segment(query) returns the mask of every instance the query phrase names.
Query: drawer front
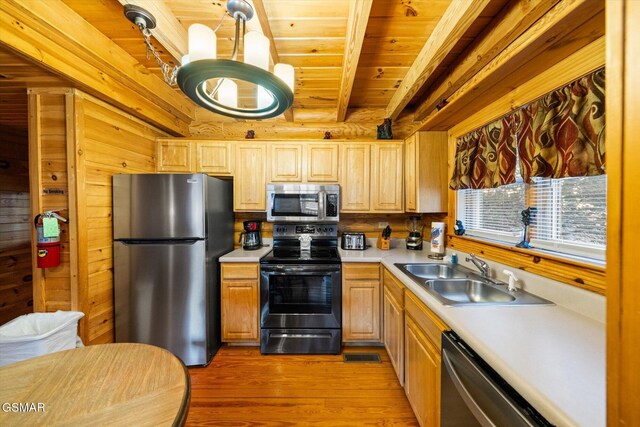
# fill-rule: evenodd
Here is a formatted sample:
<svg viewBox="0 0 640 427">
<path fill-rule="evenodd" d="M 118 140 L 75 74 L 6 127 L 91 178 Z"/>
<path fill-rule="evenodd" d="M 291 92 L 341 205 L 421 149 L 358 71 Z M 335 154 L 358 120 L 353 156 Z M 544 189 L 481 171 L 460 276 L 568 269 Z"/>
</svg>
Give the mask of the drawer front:
<svg viewBox="0 0 640 427">
<path fill-rule="evenodd" d="M 257 280 L 259 277 L 259 264 L 255 263 L 222 263 L 222 280 L 237 279 L 253 279 Z"/>
<path fill-rule="evenodd" d="M 390 272 L 385 268 L 383 270 L 383 278 L 384 288 L 389 291 L 389 292 L 394 299 L 397 304 L 402 308 L 404 308 L 404 285 Z"/>
<path fill-rule="evenodd" d="M 425 333 L 433 345 L 437 347 L 439 352 L 441 349 L 441 335 L 443 331 L 451 329 L 430 310 L 414 295 L 410 292 L 407 291 L 405 301 L 405 313 L 410 316 L 415 322 Z"/>
<path fill-rule="evenodd" d="M 343 270 L 342 272 L 344 280 L 366 280 L 368 279 L 379 280 L 380 274 L 379 263 L 344 263 L 343 266 Z"/>
</svg>

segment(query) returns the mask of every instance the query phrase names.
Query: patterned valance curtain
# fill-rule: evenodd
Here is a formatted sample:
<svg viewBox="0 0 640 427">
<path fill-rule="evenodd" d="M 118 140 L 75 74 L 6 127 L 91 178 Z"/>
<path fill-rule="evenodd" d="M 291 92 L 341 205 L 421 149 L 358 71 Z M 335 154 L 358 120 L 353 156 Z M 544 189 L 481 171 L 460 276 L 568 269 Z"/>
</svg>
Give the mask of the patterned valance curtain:
<svg viewBox="0 0 640 427">
<path fill-rule="evenodd" d="M 533 177 L 543 177 L 560 178 L 574 176 L 588 176 L 605 174 L 604 69 L 600 69 L 561 88 L 553 91 L 523 108 L 470 133 L 458 139 L 453 173 L 449 186 L 452 190 L 493 188 L 515 182 L 516 156 L 516 144 L 520 161 L 520 171 L 526 183 Z"/>
<path fill-rule="evenodd" d="M 516 116 L 520 170 L 526 183 L 533 177 L 562 178 L 567 177 L 600 175 L 605 173 L 605 80 L 604 69 L 600 69 L 544 96 L 525 107 Z"/>
<path fill-rule="evenodd" d="M 507 116 L 493 122 L 458 139 L 457 143 L 454 172 L 450 182 L 450 188 L 455 190 L 464 189 L 476 189 L 493 188 L 515 182 L 516 152 L 515 142 L 510 127 L 511 116 Z"/>
</svg>

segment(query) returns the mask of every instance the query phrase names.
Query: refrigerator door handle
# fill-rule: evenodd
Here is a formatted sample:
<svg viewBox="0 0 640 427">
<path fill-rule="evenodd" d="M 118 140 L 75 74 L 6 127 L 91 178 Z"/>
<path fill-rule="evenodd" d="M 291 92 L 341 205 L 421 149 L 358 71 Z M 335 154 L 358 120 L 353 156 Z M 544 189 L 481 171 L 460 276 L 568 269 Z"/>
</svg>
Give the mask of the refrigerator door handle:
<svg viewBox="0 0 640 427">
<path fill-rule="evenodd" d="M 119 240 L 122 244 L 127 245 L 154 245 L 169 244 L 180 245 L 178 244 L 187 245 L 191 245 L 195 244 L 199 241 L 201 241 L 204 239 L 190 239 L 170 240 L 172 239 L 164 240 L 144 240 L 126 239 L 122 239 L 124 240 Z"/>
</svg>

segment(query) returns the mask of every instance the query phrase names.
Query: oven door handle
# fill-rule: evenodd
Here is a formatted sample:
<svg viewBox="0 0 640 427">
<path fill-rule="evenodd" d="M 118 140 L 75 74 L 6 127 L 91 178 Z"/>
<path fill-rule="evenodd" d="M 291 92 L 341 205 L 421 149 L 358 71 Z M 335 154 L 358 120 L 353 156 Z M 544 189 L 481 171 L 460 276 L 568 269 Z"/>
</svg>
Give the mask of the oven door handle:
<svg viewBox="0 0 640 427">
<path fill-rule="evenodd" d="M 341 271 L 341 265 L 321 265 L 323 266 L 310 265 L 295 267 L 287 265 L 261 265 L 261 271 L 264 272 L 281 275 L 293 273 L 301 275 L 308 275 L 320 273 L 337 273 Z"/>
</svg>

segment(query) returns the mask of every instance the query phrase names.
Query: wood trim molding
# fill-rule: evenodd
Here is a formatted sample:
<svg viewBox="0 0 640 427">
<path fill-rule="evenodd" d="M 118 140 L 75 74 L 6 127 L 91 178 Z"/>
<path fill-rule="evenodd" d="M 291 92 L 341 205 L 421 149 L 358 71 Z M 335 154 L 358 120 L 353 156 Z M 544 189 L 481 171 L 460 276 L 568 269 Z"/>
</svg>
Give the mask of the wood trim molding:
<svg viewBox="0 0 640 427">
<path fill-rule="evenodd" d="M 452 2 L 438 23 L 404 78 L 399 88 L 394 94 L 386 109 L 386 116 L 395 120 L 426 81 L 429 76 L 438 66 L 442 62 L 488 4 L 490 0 L 477 0 L 473 1 L 462 1 Z"/>
<path fill-rule="evenodd" d="M 347 36 L 345 42 L 345 47 L 340 87 L 338 95 L 338 101 L 336 117 L 336 122 L 343 122 L 345 119 L 349 102 L 355 79 L 363 43 L 371 9 L 374 0 L 357 0 L 351 2 L 351 6 L 347 26 Z"/>
<path fill-rule="evenodd" d="M 414 120 L 418 121 L 422 120 L 435 109 L 440 100 L 449 98 L 455 92 L 468 80 L 479 71 L 523 32 L 553 7 L 560 0 L 536 0 L 527 2 L 512 2 L 500 12 L 484 32 L 478 38 L 479 42 L 472 47 L 465 55 L 461 63 L 447 73 L 447 78 L 441 82 L 435 89 L 431 91 L 425 99 L 416 109 L 414 116 Z"/>
<path fill-rule="evenodd" d="M 522 249 L 491 242 L 483 241 L 464 236 L 448 235 L 447 247 L 454 250 L 459 250 L 466 253 L 474 253 L 491 260 L 509 265 L 519 269 L 578 287 L 600 294 L 605 294 L 605 268 L 567 259 L 562 258 L 539 251 Z"/>
<path fill-rule="evenodd" d="M 3 0 L 0 4 L 0 31 L 3 35 L 1 43 L 37 64 L 66 78 L 89 93 L 109 102 L 130 113 L 143 118 L 175 135 L 188 135 L 188 126 L 195 116 L 195 106 L 163 82 L 159 77 L 144 72 L 137 61 L 78 15 L 60 0 L 49 0 L 45 2 L 25 0 Z"/>
<path fill-rule="evenodd" d="M 522 75 L 530 74 L 532 78 L 536 70 L 543 72 L 551 61 L 560 62 L 564 57 L 589 44 L 601 36 L 600 18 L 603 13 L 603 4 L 598 2 L 595 8 L 594 3 L 588 0 L 561 1 L 530 27 L 449 97 L 447 106 L 439 111 L 434 111 L 417 125 L 418 130 L 438 130 L 449 129 L 474 112 L 470 110 L 481 98 L 485 102 L 493 102 L 510 92 L 512 87 L 522 84 Z M 576 29 L 575 23 L 584 23 Z"/>
<path fill-rule="evenodd" d="M 640 391 L 640 378 L 638 344 L 640 340 L 640 289 L 638 285 L 638 242 L 640 234 L 637 212 L 640 207 L 640 170 L 637 166 L 640 161 L 637 138 L 640 128 L 638 118 L 640 114 L 640 87 L 637 82 L 640 65 L 638 50 L 640 2 L 634 0 L 606 1 L 607 51 L 606 76 L 607 80 L 607 95 L 606 99 L 607 129 L 606 139 L 608 184 L 607 249 L 607 426 L 640 426 L 640 412 L 638 402 Z"/>
<path fill-rule="evenodd" d="M 42 171 L 41 166 L 42 162 L 41 139 L 41 124 L 39 119 L 40 103 L 40 94 L 29 93 L 28 98 L 28 109 L 29 113 L 28 126 L 29 154 L 29 169 L 31 212 L 31 218 L 33 218 L 42 211 Z M 46 311 L 44 279 L 42 270 L 37 267 L 37 258 L 32 255 L 32 276 L 33 298 L 33 308 L 35 312 L 42 312 Z M 37 239 L 36 230 L 32 228 L 32 236 L 31 240 L 32 250 L 32 254 L 36 253 L 36 245 Z"/>
</svg>

